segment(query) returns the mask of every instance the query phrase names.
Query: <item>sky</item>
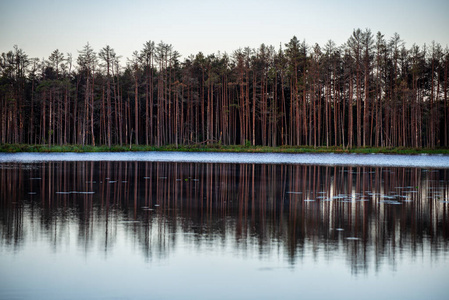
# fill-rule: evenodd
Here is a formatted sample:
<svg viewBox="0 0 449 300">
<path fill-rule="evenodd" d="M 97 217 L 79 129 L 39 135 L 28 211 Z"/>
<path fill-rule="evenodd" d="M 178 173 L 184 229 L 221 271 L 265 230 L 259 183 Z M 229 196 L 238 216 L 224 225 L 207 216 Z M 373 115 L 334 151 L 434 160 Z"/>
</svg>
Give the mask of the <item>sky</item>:
<svg viewBox="0 0 449 300">
<path fill-rule="evenodd" d="M 262 43 L 276 47 L 283 46 L 294 36 L 310 45 L 317 43 L 323 47 L 330 38 L 339 46 L 347 41 L 355 28 L 370 29 L 375 35 L 379 30 L 388 40 L 396 31 L 409 49 L 414 44 L 421 46 L 425 43 L 438 42 L 444 47 L 449 46 L 449 0 L 367 0 L 314 0 L 278 0 L 272 1 L 256 0 L 183 0 L 146 0 L 82 0 L 74 1 L 52 0 L 0 0 L 0 53 L 12 50 L 14 45 L 24 50 L 29 57 L 47 58 L 56 49 L 64 53 L 71 53 L 75 59 L 80 51 L 88 42 L 96 52 L 107 45 L 111 46 L 117 54 L 122 56 L 122 62 L 131 57 L 134 50 L 140 51 L 146 41 L 163 42 L 169 44 L 185 58 L 200 51 L 205 54 L 230 53 L 244 47 L 258 48 Z"/>
</svg>

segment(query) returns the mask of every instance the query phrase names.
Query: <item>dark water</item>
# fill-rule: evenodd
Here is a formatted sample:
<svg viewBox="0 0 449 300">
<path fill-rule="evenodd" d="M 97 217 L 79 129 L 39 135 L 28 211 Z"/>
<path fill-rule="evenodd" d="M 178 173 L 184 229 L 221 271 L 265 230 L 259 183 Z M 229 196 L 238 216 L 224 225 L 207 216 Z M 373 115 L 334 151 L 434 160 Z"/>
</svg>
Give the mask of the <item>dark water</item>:
<svg viewBox="0 0 449 300">
<path fill-rule="evenodd" d="M 449 282 L 449 170 L 381 167 L 335 167 L 294 165 L 173 163 L 161 162 L 87 162 L 0 163 L 0 299 L 427 299 L 447 299 Z"/>
</svg>

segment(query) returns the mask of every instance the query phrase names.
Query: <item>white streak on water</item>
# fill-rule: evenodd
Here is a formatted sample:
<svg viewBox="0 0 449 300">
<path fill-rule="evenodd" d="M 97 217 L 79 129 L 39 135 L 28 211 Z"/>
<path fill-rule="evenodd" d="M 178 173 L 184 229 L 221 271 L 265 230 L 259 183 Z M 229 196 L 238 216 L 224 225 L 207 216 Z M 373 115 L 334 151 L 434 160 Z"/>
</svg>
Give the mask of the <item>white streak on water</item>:
<svg viewBox="0 0 449 300">
<path fill-rule="evenodd" d="M 119 153 L 102 152 L 98 153 L 0 153 L 0 163 L 11 162 L 32 163 L 36 162 L 59 161 L 137 161 L 160 162 L 186 162 L 209 163 L 240 163 L 263 164 L 289 164 L 312 165 L 339 166 L 374 166 L 436 168 L 449 168 L 449 155 L 397 155 L 375 154 L 365 154 L 301 153 L 296 154 L 282 153 L 235 153 L 223 152 L 219 153 L 209 152 L 124 152 Z"/>
</svg>

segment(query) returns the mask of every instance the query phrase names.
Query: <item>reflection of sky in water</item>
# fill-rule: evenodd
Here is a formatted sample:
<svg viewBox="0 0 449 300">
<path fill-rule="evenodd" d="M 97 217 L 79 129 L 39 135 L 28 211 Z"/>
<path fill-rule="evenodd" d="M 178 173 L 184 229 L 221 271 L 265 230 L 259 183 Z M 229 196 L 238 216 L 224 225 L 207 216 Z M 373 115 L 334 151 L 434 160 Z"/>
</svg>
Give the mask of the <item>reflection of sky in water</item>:
<svg viewBox="0 0 449 300">
<path fill-rule="evenodd" d="M 417 155 L 398 155 L 376 154 L 345 154 L 323 153 L 318 154 L 310 153 L 293 154 L 285 153 L 229 153 L 225 152 L 219 153 L 189 152 L 138 152 L 116 153 L 111 152 L 99 153 L 0 153 L 0 162 L 31 162 L 54 161 L 144 161 L 177 162 L 220 163 L 247 163 L 270 164 L 306 164 L 310 165 L 363 166 L 421 167 L 438 168 L 449 168 L 449 155 L 429 155 L 425 154 Z"/>
<path fill-rule="evenodd" d="M 430 253 L 426 253 L 417 263 L 416 258 L 402 257 L 394 271 L 387 265 L 375 276 L 368 274 L 358 277 L 352 276 L 347 267 L 342 251 L 327 253 L 307 247 L 304 260 L 294 267 L 289 266 L 279 254 L 265 255 L 261 258 L 251 253 L 241 257 L 228 248 L 218 250 L 213 246 L 198 248 L 181 240 L 166 260 L 159 260 L 144 263 L 138 249 L 126 243 L 120 236 L 119 241 L 106 257 L 99 251 L 93 251 L 83 256 L 74 248 L 54 253 L 52 249 L 39 246 L 35 248 L 28 247 L 21 254 L 1 256 L 2 273 L 7 275 L 2 291 L 22 295 L 31 295 L 30 299 L 40 299 L 35 295 L 45 295 L 45 299 L 60 299 L 63 294 L 66 299 L 95 298 L 158 299 L 165 297 L 171 299 L 227 299 L 231 298 L 260 299 L 295 299 L 299 297 L 316 298 L 343 297 L 347 299 L 363 298 L 368 299 L 390 298 L 399 299 L 425 299 L 430 295 L 436 296 L 432 299 L 443 299 L 445 288 L 444 279 L 447 275 L 447 258 L 445 264 L 433 262 Z"/>
<path fill-rule="evenodd" d="M 339 298 L 444 299 L 449 262 L 448 204 L 442 202 L 449 197 L 449 170 L 433 170 L 394 168 L 358 168 L 270 165 L 237 165 L 116 162 L 53 163 L 0 166 L 0 278 L 0 298 L 37 299 L 111 299 L 256 299 Z"/>
</svg>

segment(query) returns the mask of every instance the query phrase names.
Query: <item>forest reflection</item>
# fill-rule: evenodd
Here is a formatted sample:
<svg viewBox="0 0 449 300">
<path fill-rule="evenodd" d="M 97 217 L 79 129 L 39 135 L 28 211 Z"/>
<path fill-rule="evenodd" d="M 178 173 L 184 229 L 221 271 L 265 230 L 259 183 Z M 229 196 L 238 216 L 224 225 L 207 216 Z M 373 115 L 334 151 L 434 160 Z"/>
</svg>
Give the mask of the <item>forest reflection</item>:
<svg viewBox="0 0 449 300">
<path fill-rule="evenodd" d="M 35 240 L 45 241 L 58 253 L 71 245 L 89 256 L 93 251 L 106 255 L 122 240 L 128 241 L 130 247 L 136 247 L 146 262 L 164 260 L 179 246 L 205 251 L 232 251 L 235 255 L 263 257 L 275 255 L 285 258 L 292 267 L 307 259 L 323 256 L 330 260 L 335 255 L 343 255 L 354 274 L 378 269 L 384 265 L 394 266 L 396 260 L 405 255 L 415 257 L 430 254 L 436 259 L 449 251 L 449 170 L 398 168 L 347 167 L 287 165 L 169 163 L 157 162 L 49 162 L 33 164 L 8 163 L 0 165 L 0 212 L 1 230 L 0 249 L 19 251 Z"/>
</svg>

